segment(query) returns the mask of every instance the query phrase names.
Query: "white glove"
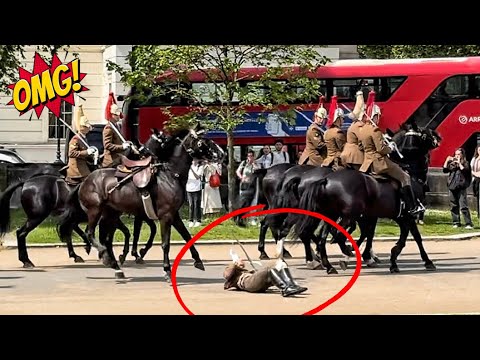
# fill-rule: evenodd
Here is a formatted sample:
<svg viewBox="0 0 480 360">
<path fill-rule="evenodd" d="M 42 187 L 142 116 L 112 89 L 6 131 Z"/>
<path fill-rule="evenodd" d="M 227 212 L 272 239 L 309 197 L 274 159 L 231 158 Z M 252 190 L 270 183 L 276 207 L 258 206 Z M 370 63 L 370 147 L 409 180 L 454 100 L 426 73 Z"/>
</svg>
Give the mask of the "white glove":
<svg viewBox="0 0 480 360">
<path fill-rule="evenodd" d="M 87 154 L 90 155 L 91 155 L 97 151 L 92 147 L 89 147 L 87 150 Z"/>
<path fill-rule="evenodd" d="M 394 142 L 390 142 L 388 145 L 389 148 L 393 151 L 395 151 L 396 145 Z"/>
<path fill-rule="evenodd" d="M 233 262 L 235 263 L 240 260 L 239 256 L 232 250 L 234 249 L 230 249 L 230 255 L 231 257 Z"/>
<path fill-rule="evenodd" d="M 128 142 L 124 142 L 122 145 L 122 146 L 124 150 L 130 147 L 132 145 Z"/>
</svg>

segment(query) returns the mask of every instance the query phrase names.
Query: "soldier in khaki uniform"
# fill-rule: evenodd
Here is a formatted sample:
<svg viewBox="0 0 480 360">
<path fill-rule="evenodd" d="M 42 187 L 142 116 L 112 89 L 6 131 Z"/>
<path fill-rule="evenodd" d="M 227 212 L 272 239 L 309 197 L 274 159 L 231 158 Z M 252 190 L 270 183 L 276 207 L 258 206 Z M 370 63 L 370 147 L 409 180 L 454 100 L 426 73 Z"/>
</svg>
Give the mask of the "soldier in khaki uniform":
<svg viewBox="0 0 480 360">
<path fill-rule="evenodd" d="M 324 139 L 323 131 L 321 127 L 327 117 L 327 112 L 323 105 L 324 98 L 323 95 L 320 99 L 320 105 L 316 111 L 314 115 L 314 121 L 309 127 L 306 134 L 306 146 L 303 152 L 301 157 L 299 159 L 298 164 L 305 165 L 303 164 L 318 166 L 322 165 L 323 162 L 326 155 L 326 145 Z"/>
<path fill-rule="evenodd" d="M 337 107 L 337 96 L 332 96 L 329 118 L 327 125 L 328 129 L 324 135 L 324 139 L 327 150 L 327 155 L 322 164 L 325 167 L 331 167 L 335 171 L 343 168 L 340 156 L 343 150 L 346 140 L 345 134 L 341 128 L 344 117 L 344 112 Z"/>
<path fill-rule="evenodd" d="M 359 170 L 363 172 L 371 172 L 377 174 L 385 174 L 395 179 L 401 183 L 400 193 L 405 203 L 406 209 L 412 216 L 425 210 L 424 206 L 420 206 L 413 192 L 411 185 L 411 180 L 409 174 L 402 170 L 399 165 L 390 160 L 388 156 L 395 148 L 393 143 L 386 143 L 382 131 L 378 128 L 378 124 L 381 113 L 380 108 L 374 102 L 374 95 L 372 103 L 367 109 L 367 116 L 371 119 L 362 128 L 360 134 L 360 139 L 363 145 L 364 151 L 364 161 Z"/>
<path fill-rule="evenodd" d="M 362 91 L 358 91 L 356 94 L 356 103 L 353 111 L 352 122 L 347 131 L 346 138 L 346 143 L 340 156 L 342 162 L 346 167 L 359 170 L 364 160 L 364 153 L 363 146 L 360 140 L 360 132 L 366 121 L 364 97 Z"/>
<path fill-rule="evenodd" d="M 78 132 L 69 142 L 68 161 L 65 181 L 70 185 L 76 185 L 82 182 L 91 172 L 88 166 L 88 161 L 91 160 L 91 156 L 95 153 L 96 149 L 91 147 L 87 147 L 80 139 L 81 136 L 86 143 L 86 136 L 92 127 L 89 122 L 86 116 L 82 115 L 78 120 L 76 120 Z"/>
<path fill-rule="evenodd" d="M 244 261 L 239 258 L 238 255 L 231 251 L 233 263 L 225 268 L 223 276 L 225 278 L 224 289 L 227 290 L 232 288 L 253 293 L 259 293 L 266 292 L 270 287 L 275 286 L 279 288 L 283 297 L 299 294 L 309 289 L 308 288 L 299 286 L 294 280 L 285 262 L 279 260 L 275 266 L 266 266 L 259 270 L 249 270 L 245 269 Z"/>
<path fill-rule="evenodd" d="M 103 138 L 104 152 L 102 166 L 105 167 L 115 167 L 121 163 L 120 155 L 127 149 L 132 145 L 128 142 L 123 142 L 112 128 L 112 126 L 116 126 L 120 119 L 121 111 L 115 103 L 111 103 L 109 106 L 110 112 L 109 119 L 108 117 L 109 123 L 103 128 Z"/>
</svg>

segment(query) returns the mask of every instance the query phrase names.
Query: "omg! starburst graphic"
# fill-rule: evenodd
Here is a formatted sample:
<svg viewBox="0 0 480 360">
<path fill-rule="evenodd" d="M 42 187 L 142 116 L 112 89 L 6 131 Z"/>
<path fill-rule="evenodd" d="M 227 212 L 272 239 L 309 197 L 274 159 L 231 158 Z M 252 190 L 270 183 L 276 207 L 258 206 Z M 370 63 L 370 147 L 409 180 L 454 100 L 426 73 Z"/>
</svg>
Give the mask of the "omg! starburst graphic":
<svg viewBox="0 0 480 360">
<path fill-rule="evenodd" d="M 8 86 L 13 91 L 12 100 L 6 105 L 13 105 L 22 115 L 33 109 L 34 109 L 38 119 L 46 106 L 56 117 L 60 117 L 61 106 L 61 102 L 64 101 L 74 106 L 75 102 L 74 94 L 90 90 L 80 83 L 87 74 L 80 72 L 80 60 L 76 59 L 64 65 L 55 53 L 50 66 L 38 53 L 35 52 L 33 72 L 29 72 L 23 68 L 19 67 L 19 81 Z"/>
</svg>

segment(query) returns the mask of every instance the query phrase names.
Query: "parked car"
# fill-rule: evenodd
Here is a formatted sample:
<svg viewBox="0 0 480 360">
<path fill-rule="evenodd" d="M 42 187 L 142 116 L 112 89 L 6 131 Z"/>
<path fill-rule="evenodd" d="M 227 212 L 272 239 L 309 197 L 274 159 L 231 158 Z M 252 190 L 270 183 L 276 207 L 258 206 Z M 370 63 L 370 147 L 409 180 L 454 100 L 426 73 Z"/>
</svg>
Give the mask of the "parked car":
<svg viewBox="0 0 480 360">
<path fill-rule="evenodd" d="M 2 146 L 0 146 L 0 163 L 21 164 L 22 164 L 26 163 L 25 159 L 24 159 L 14 150 L 10 149 L 6 149 Z"/>
</svg>

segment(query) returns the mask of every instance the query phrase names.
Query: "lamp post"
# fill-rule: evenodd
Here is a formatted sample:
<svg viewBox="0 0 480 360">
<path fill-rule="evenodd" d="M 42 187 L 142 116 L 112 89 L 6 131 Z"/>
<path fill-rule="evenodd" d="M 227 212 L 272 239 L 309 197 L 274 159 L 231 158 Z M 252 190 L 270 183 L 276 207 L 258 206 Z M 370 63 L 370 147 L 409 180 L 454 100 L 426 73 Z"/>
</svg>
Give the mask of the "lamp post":
<svg viewBox="0 0 480 360">
<path fill-rule="evenodd" d="M 64 163 L 61 159 L 61 154 L 60 145 L 61 147 L 60 134 L 61 126 L 59 120 L 58 122 L 58 118 L 56 118 L 57 134 L 57 146 L 56 155 L 56 159 L 54 162 L 54 164 L 64 164 Z"/>
</svg>

